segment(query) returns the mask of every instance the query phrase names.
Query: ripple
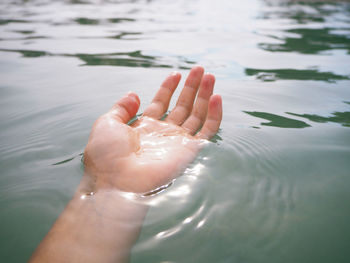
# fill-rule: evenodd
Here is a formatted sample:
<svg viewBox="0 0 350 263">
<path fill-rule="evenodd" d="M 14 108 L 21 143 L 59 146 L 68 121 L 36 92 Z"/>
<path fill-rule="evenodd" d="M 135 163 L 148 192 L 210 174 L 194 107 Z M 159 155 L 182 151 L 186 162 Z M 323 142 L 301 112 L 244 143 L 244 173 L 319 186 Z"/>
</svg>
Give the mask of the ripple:
<svg viewBox="0 0 350 263">
<path fill-rule="evenodd" d="M 2 133 L 0 137 L 9 138 L 8 140 L 1 139 L 0 143 L 1 155 L 2 161 L 7 161 L 12 162 L 12 158 L 16 158 L 28 162 L 38 159 L 45 162 L 52 157 L 55 143 L 53 140 L 59 133 L 68 133 L 72 136 L 77 131 L 81 131 L 76 120 L 77 116 L 70 114 L 70 121 L 67 120 L 67 113 L 70 113 L 80 105 L 75 105 L 67 105 L 53 106 L 45 109 L 39 106 L 33 107 L 24 111 L 21 107 L 16 108 L 12 113 L 8 113 L 6 117 L 2 122 L 3 128 Z M 10 136 L 15 130 L 16 136 Z"/>
<path fill-rule="evenodd" d="M 251 134 L 247 135 L 238 134 L 228 138 L 224 138 L 224 145 L 229 145 L 229 148 L 235 153 L 235 157 L 239 158 L 239 162 L 246 167 L 254 168 L 254 170 L 258 170 L 260 174 L 274 174 L 279 166 L 281 162 L 281 160 L 278 154 L 274 149 L 272 145 L 259 139 L 256 135 Z"/>
<path fill-rule="evenodd" d="M 279 230 L 285 223 L 285 216 L 289 214 L 294 207 L 296 190 L 293 183 L 292 185 L 285 176 L 285 172 L 283 166 L 283 157 L 282 153 L 274 139 L 266 134 L 258 137 L 256 133 L 262 133 L 258 130 L 256 131 L 252 130 L 252 132 L 242 134 L 238 134 L 229 139 L 224 138 L 224 143 L 230 145 L 231 152 L 235 154 L 231 158 L 236 160 L 232 162 L 232 170 L 227 169 L 226 173 L 231 173 L 232 180 L 232 184 L 242 184 L 244 190 L 236 189 L 238 197 L 235 198 L 237 203 L 244 208 L 239 207 L 237 212 L 248 218 L 253 217 L 255 231 L 262 234 L 254 238 L 254 246 L 266 250 L 276 245 L 274 236 L 280 235 Z M 238 209 L 234 207 L 230 209 Z"/>
</svg>

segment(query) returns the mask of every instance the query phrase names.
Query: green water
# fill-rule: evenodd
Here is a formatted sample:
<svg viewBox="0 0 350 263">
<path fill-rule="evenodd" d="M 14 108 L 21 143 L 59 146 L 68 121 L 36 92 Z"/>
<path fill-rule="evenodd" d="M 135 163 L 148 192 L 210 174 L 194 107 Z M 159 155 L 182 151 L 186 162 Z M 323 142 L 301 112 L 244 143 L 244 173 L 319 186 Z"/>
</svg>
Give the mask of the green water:
<svg viewBox="0 0 350 263">
<path fill-rule="evenodd" d="M 93 121 L 123 95 L 131 90 L 139 94 L 142 101 L 141 112 L 149 102 L 164 77 L 173 70 L 186 74 L 193 65 L 199 64 L 217 76 L 216 92 L 224 97 L 224 118 L 220 132 L 182 176 L 168 189 L 154 198 L 139 240 L 132 252 L 132 262 L 350 262 L 350 222 L 350 2 L 344 2 L 236 0 L 122 1 L 93 0 L 67 1 L 32 0 L 24 1 L 2 0 L 0 7 L 0 262 L 25 262 L 70 199 L 83 173 L 81 157 Z"/>
</svg>

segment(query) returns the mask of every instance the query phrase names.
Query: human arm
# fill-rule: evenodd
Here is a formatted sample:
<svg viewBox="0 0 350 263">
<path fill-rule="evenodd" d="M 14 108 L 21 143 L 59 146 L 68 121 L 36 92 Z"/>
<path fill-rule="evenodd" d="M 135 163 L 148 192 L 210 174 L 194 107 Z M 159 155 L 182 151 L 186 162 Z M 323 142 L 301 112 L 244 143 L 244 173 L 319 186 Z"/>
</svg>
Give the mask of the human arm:
<svg viewBox="0 0 350 263">
<path fill-rule="evenodd" d="M 203 75 L 204 71 L 202 67 L 196 67 L 191 70 L 175 107 L 164 121 L 159 121 L 166 112 L 172 95 L 178 85 L 181 76 L 177 73 L 167 77 L 161 86 L 152 102 L 145 110 L 141 118 L 132 124 L 126 125 L 137 112 L 141 101 L 135 93 L 130 93 L 121 99 L 105 114 L 100 117 L 94 124 L 84 155 L 85 173 L 76 193 L 52 228 L 31 258 L 31 262 L 127 262 L 131 247 L 137 239 L 144 218 L 147 212 L 147 206 L 135 199 L 125 197 L 124 193 L 128 192 L 144 194 L 165 185 L 181 173 L 188 164 L 193 161 L 206 139 L 211 138 L 217 131 L 220 125 L 222 113 L 222 104 L 220 95 L 212 95 L 215 80 L 213 75 L 207 74 Z"/>
</svg>

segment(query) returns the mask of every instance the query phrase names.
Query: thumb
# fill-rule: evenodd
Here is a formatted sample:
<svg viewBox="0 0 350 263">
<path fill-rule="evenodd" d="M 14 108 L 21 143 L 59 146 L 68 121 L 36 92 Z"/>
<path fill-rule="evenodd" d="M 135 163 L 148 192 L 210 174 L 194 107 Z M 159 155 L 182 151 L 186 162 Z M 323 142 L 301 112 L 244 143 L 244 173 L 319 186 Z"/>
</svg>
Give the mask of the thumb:
<svg viewBox="0 0 350 263">
<path fill-rule="evenodd" d="M 133 93 L 134 92 L 129 92 L 129 93 L 114 104 L 114 105 L 109 112 L 112 116 L 120 122 L 125 123 L 127 123 L 131 118 L 135 116 L 139 108 L 140 104 L 140 100 L 137 94 Z"/>
</svg>

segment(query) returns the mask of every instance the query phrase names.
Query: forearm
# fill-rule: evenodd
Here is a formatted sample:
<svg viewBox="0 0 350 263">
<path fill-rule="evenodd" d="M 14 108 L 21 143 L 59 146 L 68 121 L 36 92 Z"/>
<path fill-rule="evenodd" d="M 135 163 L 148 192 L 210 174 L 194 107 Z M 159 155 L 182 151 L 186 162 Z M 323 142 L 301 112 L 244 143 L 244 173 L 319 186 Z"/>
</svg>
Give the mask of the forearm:
<svg viewBox="0 0 350 263">
<path fill-rule="evenodd" d="M 76 193 L 45 238 L 39 246 L 31 258 L 30 262 L 124 262 L 128 260 L 130 250 L 137 238 L 141 228 L 143 220 L 147 212 L 147 206 L 136 201 L 128 199 L 121 195 L 119 191 L 104 189 L 93 189 L 88 184 L 85 175 Z"/>
</svg>

